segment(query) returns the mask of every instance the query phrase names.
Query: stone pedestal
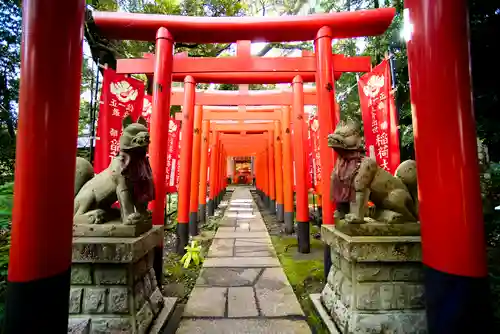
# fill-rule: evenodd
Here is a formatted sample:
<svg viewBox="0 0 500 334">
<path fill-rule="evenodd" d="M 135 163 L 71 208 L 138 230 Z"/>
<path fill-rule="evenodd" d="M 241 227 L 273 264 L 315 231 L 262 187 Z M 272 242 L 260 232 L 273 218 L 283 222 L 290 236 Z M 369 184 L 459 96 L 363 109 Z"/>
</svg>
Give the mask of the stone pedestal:
<svg viewBox="0 0 500 334">
<path fill-rule="evenodd" d="M 147 333 L 152 325 L 164 308 L 165 300 L 157 284 L 156 277 L 153 267 L 154 256 L 153 251 L 154 247 L 161 244 L 163 239 L 163 226 L 153 228 L 137 237 L 73 237 L 71 284 L 69 307 L 70 316 L 69 323 L 69 333 L 120 333 L 124 334 Z"/>
<path fill-rule="evenodd" d="M 322 238 L 324 242 L 331 246 L 332 267 L 329 273 L 327 282 L 321 294 L 321 303 L 330 316 L 340 333 L 345 334 L 377 333 L 408 334 L 416 333 L 421 334 L 427 332 L 424 304 L 424 294 L 423 277 L 421 262 L 421 248 L 420 237 L 414 236 L 349 236 L 336 230 L 335 227 L 322 225 Z"/>
</svg>

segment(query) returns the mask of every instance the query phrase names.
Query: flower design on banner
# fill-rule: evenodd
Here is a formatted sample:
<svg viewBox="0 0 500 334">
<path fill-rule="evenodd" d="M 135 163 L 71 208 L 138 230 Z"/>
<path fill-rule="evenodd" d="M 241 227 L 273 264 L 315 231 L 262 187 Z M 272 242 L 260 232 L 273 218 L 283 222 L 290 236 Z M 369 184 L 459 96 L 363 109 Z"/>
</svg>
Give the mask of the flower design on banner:
<svg viewBox="0 0 500 334">
<path fill-rule="evenodd" d="M 314 119 L 311 125 L 311 130 L 315 132 L 317 132 L 319 128 L 319 123 L 318 119 Z"/>
<path fill-rule="evenodd" d="M 364 94 L 368 97 L 374 98 L 375 97 L 379 94 L 380 90 L 384 85 L 384 77 L 383 75 L 379 76 L 374 75 L 372 76 L 371 76 L 367 83 L 363 88 L 363 90 Z"/>
<path fill-rule="evenodd" d="M 177 124 L 172 120 L 170 120 L 169 125 L 169 133 L 172 133 L 176 131 L 177 129 Z"/>
<path fill-rule="evenodd" d="M 150 99 L 144 98 L 143 106 L 143 110 L 142 115 L 143 117 L 147 117 L 151 115 L 152 113 L 152 103 L 148 100 Z"/>
<path fill-rule="evenodd" d="M 110 85 L 110 89 L 111 93 L 115 95 L 120 102 L 125 103 L 132 101 L 135 101 L 138 95 L 138 89 L 134 89 L 130 84 L 130 83 L 124 80 L 123 81 L 117 82 L 112 82 Z"/>
</svg>

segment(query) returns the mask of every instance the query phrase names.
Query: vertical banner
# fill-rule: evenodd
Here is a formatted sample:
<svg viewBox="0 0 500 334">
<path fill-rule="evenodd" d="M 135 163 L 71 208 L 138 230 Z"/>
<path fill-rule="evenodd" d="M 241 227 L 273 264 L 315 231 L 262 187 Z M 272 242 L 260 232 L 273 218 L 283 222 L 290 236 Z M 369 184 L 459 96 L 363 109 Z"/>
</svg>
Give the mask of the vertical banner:
<svg viewBox="0 0 500 334">
<path fill-rule="evenodd" d="M 175 160 L 175 183 L 174 187 L 175 187 L 173 191 L 176 192 L 178 191 L 178 187 L 180 179 L 180 169 L 181 165 L 180 156 L 180 150 L 182 138 L 181 131 L 181 126 L 182 126 L 181 122 L 178 122 L 178 133 L 179 131 L 178 137 L 179 139 L 177 145 L 177 151 L 175 155 L 172 156 Z"/>
<path fill-rule="evenodd" d="M 307 177 L 307 188 L 308 192 L 312 187 L 313 189 L 313 178 L 314 178 L 313 174 L 312 153 L 312 140 L 311 131 L 309 126 L 311 122 L 307 122 L 307 136 L 305 146 L 304 146 L 306 150 L 306 155 Z"/>
<path fill-rule="evenodd" d="M 311 131 L 312 153 L 313 162 L 314 170 L 313 169 L 314 177 L 314 185 L 316 193 L 320 194 L 321 174 L 320 152 L 319 145 L 319 126 L 320 128 L 319 121 L 317 115 L 316 115 L 310 119 L 310 125 L 309 127 Z"/>
<path fill-rule="evenodd" d="M 102 91 L 101 91 L 95 150 L 94 171 L 99 173 L 108 167 L 113 157 L 115 157 L 119 151 L 119 138 L 122 132 L 122 121 L 124 117 L 130 114 L 136 120 L 143 106 L 144 92 L 144 82 L 124 75 L 118 74 L 112 69 L 104 69 Z"/>
<path fill-rule="evenodd" d="M 179 164 L 179 157 L 180 151 L 179 147 L 181 122 L 170 118 L 169 123 L 169 132 L 167 148 L 166 178 L 166 189 L 167 193 L 173 193 L 177 191 L 178 181 L 176 176 Z M 148 129 L 150 129 L 150 124 L 152 113 L 152 97 L 149 95 L 145 95 L 144 99 L 142 115 L 146 120 L 148 125 Z"/>
<path fill-rule="evenodd" d="M 400 156 L 397 112 L 395 108 L 394 99 L 391 87 L 390 69 L 388 60 L 385 60 L 370 72 L 364 75 L 358 80 L 358 85 L 364 130 L 365 141 L 367 154 L 371 157 L 376 159 L 377 163 L 383 168 L 393 175 L 400 162 Z"/>
<path fill-rule="evenodd" d="M 150 124 L 152 113 L 152 96 L 148 95 L 146 95 L 144 96 L 142 112 L 142 116 L 147 121 L 148 127 L 148 131 L 150 128 Z"/>
<path fill-rule="evenodd" d="M 167 193 L 172 193 L 177 191 L 178 181 L 177 183 L 176 173 L 178 169 L 179 161 L 178 159 L 180 151 L 179 147 L 181 122 L 170 118 L 169 123 L 169 133 L 167 151 L 166 175 Z"/>
</svg>

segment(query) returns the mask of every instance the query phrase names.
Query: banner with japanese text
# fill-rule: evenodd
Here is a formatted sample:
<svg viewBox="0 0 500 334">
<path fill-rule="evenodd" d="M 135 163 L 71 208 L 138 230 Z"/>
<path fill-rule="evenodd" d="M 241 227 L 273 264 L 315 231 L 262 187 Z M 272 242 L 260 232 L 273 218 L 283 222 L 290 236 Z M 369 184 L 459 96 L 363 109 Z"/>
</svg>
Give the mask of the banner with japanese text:
<svg viewBox="0 0 500 334">
<path fill-rule="evenodd" d="M 177 192 L 177 188 L 178 184 L 176 177 L 176 173 L 178 169 L 178 163 L 180 150 L 179 149 L 180 121 L 169 119 L 169 132 L 167 148 L 166 177 L 167 193 L 172 193 Z M 152 113 L 152 97 L 149 95 L 145 95 L 144 99 L 142 116 L 146 119 L 148 126 L 148 130 L 150 130 L 150 125 Z"/>
<path fill-rule="evenodd" d="M 144 98 L 143 102 L 142 117 L 145 118 L 146 121 L 148 125 L 148 130 L 150 130 L 150 125 L 152 113 L 153 106 L 152 105 L 152 96 L 148 95 L 145 95 Z"/>
<path fill-rule="evenodd" d="M 181 126 L 180 121 L 178 121 L 170 118 L 169 123 L 169 133 L 167 151 L 166 175 L 167 193 L 172 193 L 177 192 L 178 182 L 178 176 L 180 149 L 180 132 Z"/>
<path fill-rule="evenodd" d="M 313 189 L 313 183 L 314 175 L 312 159 L 313 159 L 313 151 L 312 140 L 311 131 L 309 127 L 309 122 L 306 123 L 307 127 L 307 137 L 305 140 L 306 157 L 307 179 L 307 186 L 308 192 L 312 187 Z"/>
<path fill-rule="evenodd" d="M 364 75 L 359 79 L 358 84 L 362 116 L 364 127 L 365 144 L 368 157 L 375 158 L 378 164 L 393 175 L 400 162 L 400 156 L 397 112 L 395 108 L 394 99 L 391 86 L 391 82 L 390 69 L 388 60 L 384 60 L 383 62 L 374 68 L 371 72 Z"/>
<path fill-rule="evenodd" d="M 311 134 L 312 158 L 314 187 L 317 193 L 320 193 L 321 173 L 320 155 L 319 138 L 319 121 L 317 116 L 314 116 L 309 119 L 309 127 Z"/>
<path fill-rule="evenodd" d="M 180 166 L 181 168 L 180 154 L 182 142 L 181 143 L 182 139 L 181 132 L 182 123 L 181 121 L 177 121 L 178 127 L 178 135 L 177 150 L 176 154 L 171 155 L 173 156 L 174 162 L 173 167 L 175 167 L 175 172 L 174 177 L 175 183 L 174 188 L 175 186 L 175 191 L 178 191 L 178 187 L 180 179 Z"/>
<path fill-rule="evenodd" d="M 111 69 L 104 69 L 102 90 L 100 100 L 100 104 L 95 147 L 95 154 L 94 169 L 96 173 L 99 173 L 108 167 L 113 157 L 115 157 L 119 151 L 119 138 L 122 132 L 122 119 L 130 114 L 135 121 L 140 116 L 143 105 L 144 93 L 144 84 L 142 81 L 119 74 Z"/>
</svg>

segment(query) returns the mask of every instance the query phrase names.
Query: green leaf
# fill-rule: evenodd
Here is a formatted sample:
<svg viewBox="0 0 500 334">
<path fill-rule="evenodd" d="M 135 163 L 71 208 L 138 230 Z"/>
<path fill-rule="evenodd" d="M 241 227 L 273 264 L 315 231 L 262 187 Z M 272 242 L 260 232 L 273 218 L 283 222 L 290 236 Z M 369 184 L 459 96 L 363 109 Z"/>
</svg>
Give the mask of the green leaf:
<svg viewBox="0 0 500 334">
<path fill-rule="evenodd" d="M 188 269 L 187 268 L 189 267 L 192 257 L 191 253 L 187 253 L 188 256 L 187 257 L 185 260 L 184 264 L 184 268 Z"/>
</svg>

